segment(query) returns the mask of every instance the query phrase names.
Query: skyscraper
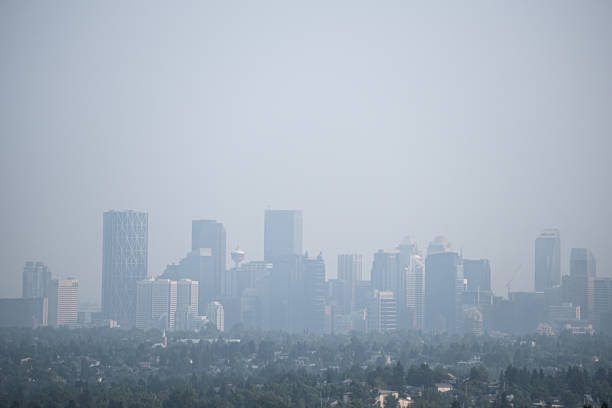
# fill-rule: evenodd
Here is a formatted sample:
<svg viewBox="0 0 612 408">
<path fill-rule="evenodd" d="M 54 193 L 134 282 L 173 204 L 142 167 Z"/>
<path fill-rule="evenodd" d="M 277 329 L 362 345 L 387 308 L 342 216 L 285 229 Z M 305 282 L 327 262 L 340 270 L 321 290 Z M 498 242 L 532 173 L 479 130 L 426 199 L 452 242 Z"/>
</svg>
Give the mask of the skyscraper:
<svg viewBox="0 0 612 408">
<path fill-rule="evenodd" d="M 488 259 L 479 259 L 473 260 L 463 259 L 463 268 L 465 281 L 467 282 L 463 296 L 463 303 L 466 308 L 465 310 L 467 313 L 466 318 L 472 323 L 476 323 L 472 320 L 479 314 L 474 312 L 474 306 L 478 309 L 481 315 L 486 315 L 493 301 L 493 294 L 491 290 L 491 267 Z"/>
<path fill-rule="evenodd" d="M 302 255 L 302 214 L 301 210 L 266 210 L 264 216 L 264 261 L 273 263 L 277 258 L 287 255 Z"/>
<path fill-rule="evenodd" d="M 108 211 L 103 214 L 103 254 L 102 277 L 102 312 L 105 318 L 118 321 L 120 325 L 133 326 L 135 322 L 136 308 L 136 289 L 137 282 L 147 278 L 148 252 L 148 216 L 145 212 L 128 211 Z"/>
<path fill-rule="evenodd" d="M 358 254 L 338 254 L 337 273 L 338 280 L 344 282 L 344 293 L 342 297 L 342 313 L 349 313 L 353 311 L 355 307 L 355 290 L 357 281 L 362 281 L 362 269 L 363 264 L 362 255 Z"/>
<path fill-rule="evenodd" d="M 593 314 L 592 319 L 596 325 L 597 329 L 601 330 L 603 322 L 605 325 L 606 316 L 610 317 L 612 313 L 612 279 L 607 277 L 601 277 L 597 278 L 593 278 Z"/>
<path fill-rule="evenodd" d="M 224 285 L 223 281 L 226 270 L 227 252 L 226 235 L 226 231 L 222 223 L 212 220 L 192 220 L 192 250 L 194 250 L 210 248 L 213 261 L 213 269 L 211 293 L 215 296 L 221 296 Z"/>
<path fill-rule="evenodd" d="M 423 300 L 424 269 L 419 265 L 420 259 L 417 245 L 407 236 L 398 246 L 396 250 L 390 251 L 380 250 L 374 254 L 374 259 L 371 274 L 372 289 L 380 291 L 388 291 L 392 292 L 396 303 L 397 321 L 398 328 L 415 328 L 417 321 L 417 313 L 422 314 L 423 309 L 421 301 Z M 410 306 L 407 300 L 410 296 Z"/>
<path fill-rule="evenodd" d="M 479 291 L 483 292 L 487 292 L 491 291 L 491 269 L 489 259 L 483 259 L 473 260 L 463 259 L 464 276 L 467 280 L 467 290 L 471 292 L 475 292 Z"/>
<path fill-rule="evenodd" d="M 536 238 L 535 245 L 535 292 L 542 292 L 547 289 L 560 285 L 561 281 L 560 256 L 560 237 L 558 229 L 546 229 Z"/>
<path fill-rule="evenodd" d="M 198 316 L 199 312 L 198 298 L 199 292 L 199 282 L 188 279 L 182 279 L 177 282 L 177 300 L 175 322 L 175 328 L 178 330 L 191 330 L 193 323 Z"/>
<path fill-rule="evenodd" d="M 266 329 L 290 331 L 291 332 L 301 331 L 304 326 L 303 306 L 305 301 L 304 294 L 304 264 L 302 255 L 284 255 L 275 258 L 270 276 L 267 282 L 268 283 L 269 295 L 264 298 L 264 325 Z"/>
<path fill-rule="evenodd" d="M 324 314 L 327 288 L 325 278 L 325 264 L 321 253 L 316 258 L 312 259 L 304 258 L 304 278 L 305 302 L 304 306 L 306 309 L 304 314 L 305 318 L 305 329 L 319 333 L 323 333 L 324 327 Z"/>
<path fill-rule="evenodd" d="M 41 262 L 35 262 L 29 261 L 25 263 L 22 278 L 22 298 L 36 298 L 47 297 L 47 291 L 51 278 L 51 272 L 45 264 Z"/>
<path fill-rule="evenodd" d="M 406 324 L 408 328 L 420 330 L 424 329 L 425 297 L 425 265 L 420 254 L 415 254 L 410 256 L 410 262 L 406 269 Z"/>
<path fill-rule="evenodd" d="M 591 251 L 585 248 L 572 248 L 570 254 L 570 276 L 583 276 L 596 277 L 596 260 L 594 256 Z"/>
<path fill-rule="evenodd" d="M 395 293 L 398 306 L 398 327 L 402 329 L 423 329 L 424 297 L 424 286 L 425 282 L 424 269 L 424 265 L 416 242 L 407 236 L 400 243 L 397 248 L 399 252 L 398 259 L 398 286 Z"/>
<path fill-rule="evenodd" d="M 390 251 L 378 250 L 374 255 L 371 273 L 371 279 L 372 289 L 382 291 L 395 291 L 402 285 L 399 268 L 400 270 L 400 255 L 399 251 Z"/>
<path fill-rule="evenodd" d="M 591 318 L 594 311 L 594 282 L 596 275 L 596 262 L 592 252 L 585 248 L 572 248 L 570 254 L 570 272 L 569 276 L 564 276 L 562 282 L 562 293 L 563 301 L 570 302 L 574 305 L 580 306 L 582 320 Z"/>
<path fill-rule="evenodd" d="M 463 288 L 463 272 L 462 257 L 458 252 L 452 251 L 446 239 L 438 237 L 430 244 L 425 269 L 425 326 L 429 331 L 455 333 L 460 332 L 462 328 L 461 321 L 462 314 L 461 303 L 461 296 Z"/>
<path fill-rule="evenodd" d="M 58 327 L 77 323 L 78 318 L 79 296 L 79 281 L 75 279 L 70 278 L 66 279 L 57 279 L 50 282 L 48 293 L 48 324 L 55 327 Z"/>
<path fill-rule="evenodd" d="M 146 330 L 151 328 L 164 329 L 174 329 L 177 304 L 177 282 L 167 279 L 148 279 L 137 282 L 137 301 L 136 324 L 136 328 Z"/>
<path fill-rule="evenodd" d="M 392 291 L 381 291 L 375 290 L 373 297 L 369 303 L 367 311 L 367 331 L 376 331 L 380 332 L 389 331 L 393 331 L 397 329 L 397 303 L 394 295 Z"/>
</svg>

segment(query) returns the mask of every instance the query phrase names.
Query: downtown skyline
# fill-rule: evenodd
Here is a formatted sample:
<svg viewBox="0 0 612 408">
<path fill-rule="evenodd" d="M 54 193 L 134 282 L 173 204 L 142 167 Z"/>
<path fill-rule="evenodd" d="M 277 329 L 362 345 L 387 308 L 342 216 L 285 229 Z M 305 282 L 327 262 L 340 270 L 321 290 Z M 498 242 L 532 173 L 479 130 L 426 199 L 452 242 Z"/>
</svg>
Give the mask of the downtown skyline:
<svg viewBox="0 0 612 408">
<path fill-rule="evenodd" d="M 535 267 L 535 244 L 539 235 L 550 228 L 545 228 L 531 238 L 529 245 L 531 246 L 531 258 L 517 264 L 513 271 L 500 271 L 508 275 L 501 275 L 494 259 L 479 255 L 477 251 L 473 249 L 467 250 L 456 245 L 449 238 L 450 244 L 455 250 L 462 251 L 464 258 L 481 259 L 487 259 L 491 264 L 491 287 L 497 296 L 507 296 L 507 285 L 509 281 L 513 292 L 534 291 Z M 372 267 L 376 252 L 380 250 L 393 250 L 399 240 L 395 244 L 391 243 L 385 247 L 381 246 L 368 252 L 361 253 L 350 249 L 337 253 L 329 253 L 304 246 L 303 252 L 308 252 L 312 255 L 322 252 L 326 267 L 326 279 L 332 279 L 337 278 L 337 256 L 341 254 L 350 253 L 361 255 L 363 259 L 362 271 L 364 280 L 370 280 Z M 75 277 L 81 281 L 81 304 L 100 304 L 102 262 L 101 258 L 99 267 L 100 277 L 82 277 L 77 273 L 71 273 L 59 271 L 43 259 L 34 259 L 46 263 L 55 278 Z M 169 260 L 159 269 L 152 269 L 150 261 L 152 255 L 150 245 L 148 249 L 149 266 L 147 271 L 148 277 L 153 278 L 161 276 L 168 265 L 177 264 L 192 247 L 192 223 L 201 222 L 196 219 L 189 222 L 188 243 L 181 255 Z M 245 262 L 263 260 L 263 249 L 259 256 L 250 251 L 232 237 L 231 231 L 227 231 L 226 265 L 228 270 L 233 264 L 230 255 L 231 251 L 238 247 L 246 253 Z M 561 231 L 561 272 L 563 276 L 569 275 L 570 249 L 567 244 L 564 245 L 565 236 Z M 428 244 L 440 236 L 447 238 L 444 234 L 439 234 L 426 241 L 406 233 L 403 239 L 410 237 L 426 255 Z M 595 255 L 598 263 L 598 276 L 609 277 L 608 270 L 602 267 L 596 252 L 592 251 Z M 305 232 L 309 230 L 307 214 L 300 210 L 304 222 L 302 227 Z M 225 227 L 223 220 L 216 219 L 207 222 L 220 222 L 221 228 Z M 264 228 L 262 224 L 260 240 L 262 244 L 264 240 Z M 521 282 L 520 278 L 524 275 L 528 275 L 529 282 Z M 97 295 L 94 283 L 98 278 L 100 282 Z M 22 262 L 18 274 L 20 281 L 23 266 Z M 147 215 L 150 223 L 151 213 L 141 212 Z M 152 234 L 149 229 L 149 242 L 153 239 Z M 525 270 L 525 265 L 531 264 L 530 270 Z M 261 214 L 262 223 L 264 219 L 264 210 Z M 109 210 L 110 213 L 125 210 Z M 10 294 L 4 297 L 18 297 Z M 127 210 L 139 212 L 139 210 Z M 102 246 L 99 253 L 102 254 Z M 21 280 L 19 284 L 21 289 Z"/>
<path fill-rule="evenodd" d="M 424 248 L 436 235 L 444 235 L 469 258 L 490 258 L 494 272 L 493 287 L 500 294 L 518 266 L 523 265 L 511 285 L 518 290 L 533 289 L 534 239 L 545 228 L 558 228 L 562 237 L 562 274 L 566 274 L 570 247 L 589 247 L 597 257 L 600 275 L 612 274 L 612 182 L 610 101 L 612 58 L 602 39 L 612 38 L 609 4 L 602 2 L 583 4 L 561 2 L 511 5 L 493 3 L 472 9 L 458 5 L 391 3 L 385 8 L 359 1 L 349 7 L 312 2 L 295 9 L 287 4 L 189 4 L 182 8 L 153 7 L 145 17 L 135 5 L 125 5 L 119 14 L 110 4 L 75 7 L 67 1 L 54 4 L 5 4 L 0 15 L 0 47 L 6 55 L 0 94 L 0 184 L 4 199 L 0 203 L 0 267 L 4 281 L 0 297 L 20 294 L 20 272 L 25 260 L 43 260 L 56 274 L 79 277 L 84 296 L 99 300 L 102 232 L 100 214 L 111 209 L 133 209 L 150 213 L 149 271 L 159 275 L 168 263 L 179 261 L 190 246 L 191 220 L 206 218 L 222 221 L 228 234 L 228 251 L 240 244 L 249 259 L 263 259 L 263 210 L 268 207 L 302 209 L 304 216 L 304 249 L 323 252 L 333 277 L 336 253 L 363 253 L 366 275 L 375 250 L 392 248 L 408 234 Z"/>
</svg>

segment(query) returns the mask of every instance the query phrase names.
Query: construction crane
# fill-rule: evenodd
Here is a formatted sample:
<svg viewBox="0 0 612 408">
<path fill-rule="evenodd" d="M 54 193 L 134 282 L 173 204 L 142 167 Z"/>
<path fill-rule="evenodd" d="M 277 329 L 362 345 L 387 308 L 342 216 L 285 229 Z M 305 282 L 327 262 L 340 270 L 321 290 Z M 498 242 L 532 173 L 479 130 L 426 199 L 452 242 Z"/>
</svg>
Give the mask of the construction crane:
<svg viewBox="0 0 612 408">
<path fill-rule="evenodd" d="M 514 271 L 512 276 L 510 280 L 506 283 L 507 293 L 508 299 L 509 297 L 510 292 L 511 288 L 511 284 L 512 282 L 515 278 L 520 269 L 521 269 L 522 265 L 519 265 Z"/>
</svg>

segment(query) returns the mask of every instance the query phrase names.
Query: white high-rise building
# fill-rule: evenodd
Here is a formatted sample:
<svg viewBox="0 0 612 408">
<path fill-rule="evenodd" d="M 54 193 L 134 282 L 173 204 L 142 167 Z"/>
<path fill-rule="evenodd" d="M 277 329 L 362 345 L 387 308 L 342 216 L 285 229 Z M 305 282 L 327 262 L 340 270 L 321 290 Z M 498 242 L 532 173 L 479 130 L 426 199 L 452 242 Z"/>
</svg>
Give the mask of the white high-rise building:
<svg viewBox="0 0 612 408">
<path fill-rule="evenodd" d="M 173 329 L 175 326 L 175 319 L 177 304 L 177 282 L 166 279 L 160 279 L 156 280 L 150 279 L 149 280 L 141 281 L 137 283 L 137 291 L 136 324 L 137 328 L 146 330 L 151 328 L 166 329 Z"/>
<path fill-rule="evenodd" d="M 367 312 L 367 331 L 377 331 L 381 332 L 386 331 L 393 331 L 397 329 L 397 302 L 393 292 L 391 291 L 381 291 L 375 290 L 373 299 L 370 302 Z"/>
<path fill-rule="evenodd" d="M 410 258 L 410 264 L 406 268 L 406 308 L 411 321 L 411 328 L 419 330 L 424 329 L 424 310 L 425 288 L 425 265 L 420 255 L 412 255 Z"/>
<path fill-rule="evenodd" d="M 66 279 L 59 279 L 51 280 L 48 289 L 48 323 L 52 326 L 58 327 L 77 323 L 78 318 L 79 296 L 79 281 L 75 279 L 70 278 Z"/>
<path fill-rule="evenodd" d="M 218 331 L 224 332 L 224 309 L 222 304 L 218 301 L 214 301 L 209 303 L 208 307 L 207 316 L 208 322 L 216 327 Z"/>
<path fill-rule="evenodd" d="M 198 304 L 199 282 L 188 279 L 182 279 L 177 282 L 177 296 L 175 320 L 175 330 L 190 330 L 193 326 L 193 324 L 198 315 Z"/>
</svg>

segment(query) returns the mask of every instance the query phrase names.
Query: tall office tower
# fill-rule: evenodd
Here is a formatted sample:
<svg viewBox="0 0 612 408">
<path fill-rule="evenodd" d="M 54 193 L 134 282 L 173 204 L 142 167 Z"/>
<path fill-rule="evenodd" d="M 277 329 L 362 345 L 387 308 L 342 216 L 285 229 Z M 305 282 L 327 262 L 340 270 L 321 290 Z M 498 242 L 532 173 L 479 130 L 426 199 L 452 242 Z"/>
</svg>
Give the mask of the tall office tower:
<svg viewBox="0 0 612 408">
<path fill-rule="evenodd" d="M 120 325 L 131 326 L 135 325 L 136 299 L 136 288 L 137 282 L 147 278 L 148 252 L 148 213 L 132 211 L 108 211 L 103 214 L 103 252 L 102 275 L 102 313 L 104 318 L 118 321 Z"/>
<path fill-rule="evenodd" d="M 416 323 L 416 304 L 413 309 L 408 310 L 408 279 L 412 279 L 413 290 L 417 291 L 418 281 L 422 276 L 417 274 L 423 272 L 415 265 L 412 269 L 413 256 L 418 254 L 418 250 L 415 244 L 407 238 L 398 246 L 398 249 L 393 251 L 386 251 L 380 250 L 374 254 L 374 259 L 371 274 L 372 289 L 380 291 L 392 291 L 397 305 L 397 313 L 398 327 L 402 329 L 407 328 L 413 328 Z M 412 292 L 413 300 L 416 300 L 416 292 Z M 410 271 L 414 274 L 409 276 Z"/>
<path fill-rule="evenodd" d="M 207 310 L 207 316 L 208 322 L 214 326 L 218 330 L 222 332 L 224 331 L 224 309 L 222 304 L 218 301 L 214 301 L 209 304 Z"/>
<path fill-rule="evenodd" d="M 161 330 L 168 329 L 174 329 L 177 304 L 177 282 L 166 279 L 149 279 L 137 282 L 136 328 L 146 330 L 152 328 L 156 328 Z"/>
<path fill-rule="evenodd" d="M 268 281 L 269 295 L 264 298 L 264 328 L 274 330 L 282 330 L 292 332 L 302 331 L 305 326 L 304 306 L 305 302 L 304 279 L 304 264 L 302 255 L 285 255 L 276 257 L 274 262 L 272 271 Z"/>
<path fill-rule="evenodd" d="M 440 252 L 440 242 L 449 242 L 441 237 L 437 237 L 435 246 L 430 245 L 425 268 L 425 326 L 427 330 L 438 332 L 459 333 L 462 328 L 461 320 L 462 316 L 461 304 L 463 287 L 463 271 L 462 258 L 459 253 L 450 250 L 450 245 L 444 244 L 444 250 Z"/>
<path fill-rule="evenodd" d="M 338 254 L 337 278 L 346 282 L 354 282 L 363 280 L 363 260 L 362 255 L 358 254 Z"/>
<path fill-rule="evenodd" d="M 594 281 L 596 274 L 596 262 L 594 256 L 588 249 L 582 248 L 572 248 L 570 254 L 570 272 L 569 276 L 564 276 L 562 280 L 562 298 L 564 302 L 569 302 L 580 307 L 581 313 L 581 320 L 590 319 L 594 310 Z"/>
<path fill-rule="evenodd" d="M 406 267 L 406 294 L 405 327 L 420 330 L 424 330 L 425 306 L 425 265 L 420 255 L 416 254 L 410 256 L 410 263 Z"/>
<path fill-rule="evenodd" d="M 549 288 L 560 285 L 561 281 L 560 256 L 560 237 L 558 229 L 546 229 L 536 238 L 535 245 L 535 292 L 542 292 Z"/>
<path fill-rule="evenodd" d="M 77 323 L 78 318 L 79 298 L 79 281 L 75 279 L 70 278 L 66 279 L 61 279 L 51 280 L 48 291 L 48 322 L 50 326 L 58 327 Z"/>
<path fill-rule="evenodd" d="M 379 250 L 374 255 L 371 273 L 371 281 L 372 289 L 382 291 L 396 291 L 402 284 L 399 269 L 400 271 L 400 253 L 397 251 L 389 251 Z"/>
<path fill-rule="evenodd" d="M 463 262 L 464 277 L 467 281 L 467 290 L 470 292 L 491 292 L 491 269 L 489 259 L 484 259 L 472 260 L 464 259 Z"/>
<path fill-rule="evenodd" d="M 28 261 L 25 264 L 22 277 L 22 298 L 36 298 L 47 297 L 47 291 L 51 278 L 51 273 L 45 263 Z"/>
<path fill-rule="evenodd" d="M 362 255 L 358 254 L 338 254 L 337 273 L 338 280 L 343 281 L 345 293 L 343 295 L 343 302 L 341 306 L 342 313 L 350 313 L 354 310 L 355 304 L 355 290 L 357 282 L 362 280 L 362 266 L 363 264 Z"/>
<path fill-rule="evenodd" d="M 302 255 L 302 210 L 266 210 L 264 216 L 264 261 L 273 263 L 277 258 L 288 255 Z"/>
<path fill-rule="evenodd" d="M 428 246 L 427 256 L 439 253 L 449 252 L 452 251 L 451 246 L 449 242 L 445 237 L 441 236 L 437 236 Z"/>
<path fill-rule="evenodd" d="M 389 291 L 381 291 L 375 290 L 373 298 L 370 302 L 367 311 L 367 331 L 376 331 L 380 332 L 387 331 L 393 331 L 397 329 L 397 303 L 393 292 Z"/>
<path fill-rule="evenodd" d="M 188 279 L 182 279 L 177 282 L 177 298 L 176 303 L 175 326 L 175 330 L 190 330 L 193 326 L 193 322 L 197 319 L 199 311 L 198 303 L 199 287 L 199 282 Z"/>
<path fill-rule="evenodd" d="M 612 316 L 612 279 L 605 277 L 598 277 L 593 279 L 593 315 L 592 319 L 596 325 L 597 329 L 600 330 L 604 324 L 607 316 Z"/>
<path fill-rule="evenodd" d="M 315 259 L 304 258 L 304 280 L 305 302 L 304 307 L 307 309 L 304 311 L 305 321 L 305 328 L 310 331 L 322 334 L 324 330 L 325 316 L 326 294 L 327 290 L 325 278 L 325 265 L 321 252 Z"/>
<path fill-rule="evenodd" d="M 254 328 L 261 326 L 261 297 L 259 291 L 255 288 L 245 288 L 242 292 L 240 298 L 240 322 L 246 327 Z"/>
<path fill-rule="evenodd" d="M 251 261 L 229 271 L 227 272 L 232 274 L 232 285 L 229 291 L 228 295 L 234 297 L 240 297 L 243 291 L 248 288 L 255 288 L 258 281 L 267 276 L 270 275 L 273 265 L 263 261 Z"/>
<path fill-rule="evenodd" d="M 177 301 L 177 282 L 169 280 L 156 280 L 153 282 L 152 295 L 152 318 L 156 320 L 159 324 L 159 327 L 163 329 L 174 329 Z"/>
<path fill-rule="evenodd" d="M 594 311 L 594 289 L 595 277 L 587 276 L 574 276 L 570 275 L 563 277 L 561 291 L 562 302 L 571 303 L 581 308 L 581 320 L 591 319 Z"/>
<path fill-rule="evenodd" d="M 592 277 L 596 277 L 596 260 L 594 256 L 591 251 L 585 248 L 572 248 L 570 254 L 570 276 L 581 276 L 585 277 L 587 276 Z"/>
<path fill-rule="evenodd" d="M 598 277 L 594 279 L 594 312 L 597 313 L 608 312 L 612 311 L 612 279 L 608 277 Z"/>
<path fill-rule="evenodd" d="M 403 329 L 422 329 L 424 306 L 424 267 L 417 243 L 407 236 L 400 243 L 397 248 L 398 252 L 398 271 L 397 286 L 395 290 L 395 296 L 397 300 L 398 308 L 398 328 Z"/>
<path fill-rule="evenodd" d="M 226 236 L 226 232 L 223 224 L 213 220 L 192 220 L 192 250 L 205 249 L 210 248 L 213 261 L 212 292 L 214 297 L 221 296 L 224 285 L 224 280 L 226 269 L 227 251 Z M 201 284 L 205 284 L 201 280 Z"/>
</svg>

